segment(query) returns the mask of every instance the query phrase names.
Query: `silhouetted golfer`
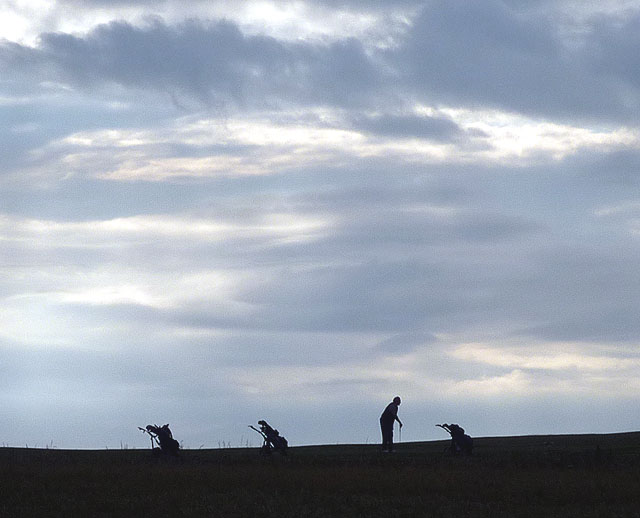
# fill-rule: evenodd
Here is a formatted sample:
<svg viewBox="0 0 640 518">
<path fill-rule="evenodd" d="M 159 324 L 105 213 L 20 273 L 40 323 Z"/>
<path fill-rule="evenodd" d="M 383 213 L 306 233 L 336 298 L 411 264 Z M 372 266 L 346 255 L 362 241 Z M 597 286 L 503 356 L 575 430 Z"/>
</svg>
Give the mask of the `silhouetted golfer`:
<svg viewBox="0 0 640 518">
<path fill-rule="evenodd" d="M 398 416 L 398 408 L 401 403 L 400 397 L 396 396 L 390 404 L 384 410 L 380 418 L 380 423 L 382 435 L 382 452 L 389 452 L 393 451 L 393 432 L 394 422 L 397 420 L 401 429 L 403 425 Z"/>
</svg>

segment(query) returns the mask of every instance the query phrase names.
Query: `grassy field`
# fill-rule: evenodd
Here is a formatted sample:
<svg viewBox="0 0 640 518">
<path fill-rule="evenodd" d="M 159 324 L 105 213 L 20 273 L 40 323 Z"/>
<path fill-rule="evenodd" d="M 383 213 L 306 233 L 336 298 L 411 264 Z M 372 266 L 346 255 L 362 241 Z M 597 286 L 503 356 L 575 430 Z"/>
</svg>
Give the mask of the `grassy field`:
<svg viewBox="0 0 640 518">
<path fill-rule="evenodd" d="M 342 445 L 291 448 L 289 456 L 260 457 L 256 449 L 184 450 L 179 458 L 153 458 L 149 450 L 82 451 L 0 448 L 0 516 L 55 516 L 66 517 L 135 516 L 307 517 L 344 516 L 381 517 L 445 516 L 468 517 L 640 517 L 640 433 L 568 436 L 535 436 L 476 439 L 473 458 L 451 457 L 442 453 L 447 441 L 399 444 L 395 454 L 381 454 L 374 445 Z"/>
</svg>

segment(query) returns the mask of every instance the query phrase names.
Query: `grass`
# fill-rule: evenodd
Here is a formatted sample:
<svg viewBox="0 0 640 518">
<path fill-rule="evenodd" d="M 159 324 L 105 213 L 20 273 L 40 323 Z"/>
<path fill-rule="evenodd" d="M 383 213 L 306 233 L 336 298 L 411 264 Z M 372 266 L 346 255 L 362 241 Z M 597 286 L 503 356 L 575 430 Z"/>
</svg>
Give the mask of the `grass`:
<svg viewBox="0 0 640 518">
<path fill-rule="evenodd" d="M 182 452 L 180 459 L 154 458 L 146 450 L 82 451 L 0 448 L 0 516 L 92 517 L 150 515 L 157 517 L 204 516 L 239 517 L 315 517 L 338 516 L 391 517 L 445 516 L 486 517 L 613 517 L 640 517 L 640 433 L 602 435 L 478 438 L 473 458 L 443 456 L 445 441 L 400 444 L 395 455 L 381 454 L 374 445 L 323 446 L 291 448 L 289 456 L 260 457 L 255 449 L 194 450 Z"/>
</svg>

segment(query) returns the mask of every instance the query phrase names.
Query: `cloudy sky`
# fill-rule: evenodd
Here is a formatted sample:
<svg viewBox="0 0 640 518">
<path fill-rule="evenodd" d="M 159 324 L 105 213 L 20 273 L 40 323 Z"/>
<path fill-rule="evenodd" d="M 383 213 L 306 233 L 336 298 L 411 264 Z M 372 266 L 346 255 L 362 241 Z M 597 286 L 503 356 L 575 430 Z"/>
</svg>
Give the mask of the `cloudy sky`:
<svg viewBox="0 0 640 518">
<path fill-rule="evenodd" d="M 640 50 L 640 0 L 385 0 L 216 1 L 0 0 L 0 444 L 68 448 L 147 447 L 136 426 L 168 423 L 187 448 L 260 443 L 247 425 L 266 418 L 295 444 L 378 442 L 378 415 L 394 395 L 402 395 L 403 440 L 445 439 L 435 423 L 458 421 L 473 435 L 624 431 L 640 428 Z"/>
</svg>

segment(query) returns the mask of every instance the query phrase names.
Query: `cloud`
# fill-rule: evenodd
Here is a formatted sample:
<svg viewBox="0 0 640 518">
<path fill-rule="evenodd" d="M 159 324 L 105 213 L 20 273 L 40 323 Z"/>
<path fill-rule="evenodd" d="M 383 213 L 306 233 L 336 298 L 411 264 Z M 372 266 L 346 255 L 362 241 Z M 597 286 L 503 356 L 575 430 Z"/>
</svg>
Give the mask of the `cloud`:
<svg viewBox="0 0 640 518">
<path fill-rule="evenodd" d="M 441 116 L 427 116 L 382 114 L 374 116 L 362 116 L 356 117 L 351 121 L 356 129 L 376 135 L 405 138 L 409 137 L 439 140 L 451 140 L 460 136 L 463 132 L 459 126 L 449 118 Z"/>
<path fill-rule="evenodd" d="M 555 348 L 547 347 L 543 350 L 520 347 L 509 348 L 507 347 L 495 348 L 474 344 L 463 345 L 455 349 L 451 354 L 460 359 L 508 368 L 515 368 L 531 370 L 576 370 L 592 372 L 611 370 L 637 369 L 640 365 L 639 359 L 635 357 L 627 357 L 623 358 L 590 352 L 587 347 L 576 346 L 566 342 L 559 351 Z"/>
<path fill-rule="evenodd" d="M 171 24 L 158 19 L 140 26 L 120 20 L 97 26 L 84 34 L 43 33 L 36 48 L 5 42 L 0 49 L 0 66 L 6 74 L 29 82 L 56 81 L 86 92 L 95 91 L 117 96 L 123 87 L 160 92 L 174 99 L 177 105 L 234 109 L 313 105 L 347 108 L 387 109 L 387 114 L 354 118 L 355 125 L 374 133 L 443 137 L 454 135 L 457 129 L 441 117 L 409 117 L 391 113 L 388 108 L 417 101 L 433 105 L 486 107 L 564 121 L 634 121 L 640 102 L 633 44 L 640 14 L 634 12 L 621 24 L 619 18 L 609 14 L 592 15 L 581 22 L 579 30 L 567 33 L 556 10 L 533 8 L 491 0 L 483 2 L 431 2 L 412 18 L 409 31 L 388 49 L 366 49 L 366 36 L 337 38 L 326 43 L 318 40 L 289 41 L 271 36 L 245 33 L 236 21 L 194 20 Z"/>
<path fill-rule="evenodd" d="M 450 105 L 485 106 L 563 120 L 632 120 L 637 113 L 640 91 L 632 71 L 635 55 L 630 50 L 636 37 L 637 13 L 621 26 L 614 17 L 589 19 L 582 28 L 580 43 L 574 41 L 562 31 L 553 11 L 531 11 L 523 7 L 494 0 L 479 2 L 456 1 L 431 1 L 413 22 L 412 28 L 400 53 L 400 67 L 419 98 L 439 101 Z"/>
<path fill-rule="evenodd" d="M 623 189 L 637 185 L 640 178 L 640 150 L 634 146 L 628 146 L 604 154 L 596 153 L 590 153 L 576 158 L 576 162 L 579 166 L 582 172 L 592 180 L 598 180 L 610 186 L 618 186 Z"/>
<path fill-rule="evenodd" d="M 638 204 L 633 195 L 639 166 L 634 45 L 637 14 L 632 8 L 628 17 L 582 10 L 570 19 L 559 15 L 572 3 L 515 1 L 400 3 L 386 5 L 357 1 L 265 6 L 283 17 L 261 30 L 254 25 L 267 11 L 220 20 L 216 15 L 177 22 L 178 3 L 162 2 L 163 18 L 133 19 L 148 3 L 117 7 L 123 19 L 72 31 L 44 32 L 32 46 L 4 41 L 0 47 L 0 138 L 5 150 L 1 166 L 0 345 L 7 362 L 0 367 L 6 377 L 2 403 L 19 417 L 0 425 L 16 437 L 29 436 L 33 414 L 42 430 L 101 448 L 104 422 L 115 423 L 109 436 L 126 436 L 138 426 L 161 419 L 184 431 L 192 445 L 240 436 L 250 421 L 269 416 L 289 427 L 297 442 L 377 438 L 377 416 L 392 395 L 400 393 L 417 441 L 426 437 L 433 415 L 459 416 L 483 433 L 540 431 L 554 414 L 558 431 L 576 428 L 589 408 L 580 398 L 597 399 L 601 409 L 620 408 L 627 397 L 620 388 L 635 382 L 638 288 Z M 336 20 L 343 10 L 365 14 L 349 36 Z M 305 37 L 281 33 L 294 20 Z M 71 424 L 46 428 L 60 414 Z M 328 20 L 308 14 L 330 11 Z"/>
<path fill-rule="evenodd" d="M 431 345 L 439 340 L 435 334 L 415 332 L 413 333 L 401 333 L 392 335 L 392 336 L 381 341 L 377 346 L 381 353 L 386 354 L 401 354 L 413 351 L 417 348 Z"/>
<path fill-rule="evenodd" d="M 58 81 L 81 90 L 94 89 L 101 90 L 110 85 L 159 91 L 171 95 L 192 97 L 208 106 L 267 106 L 271 103 L 282 104 L 292 101 L 303 104 L 359 104 L 369 98 L 379 80 L 379 73 L 366 56 L 361 44 L 353 38 L 329 43 L 286 43 L 267 36 L 245 36 L 235 24 L 226 21 L 202 22 L 194 20 L 170 27 L 158 19 L 144 27 L 136 27 L 124 22 L 114 22 L 98 26 L 86 35 L 78 36 L 61 33 L 42 33 L 38 47 L 32 48 L 6 42 L 0 48 L 0 67 L 7 73 L 28 79 Z"/>
<path fill-rule="evenodd" d="M 640 83 L 640 75 L 638 71 L 640 64 L 640 59 L 636 50 L 640 42 L 638 31 L 640 27 L 640 12 L 636 10 L 631 12 L 626 11 L 624 17 L 609 15 L 601 15 L 594 18 L 591 27 L 591 32 L 585 44 L 585 53 L 591 57 L 589 64 L 594 68 L 595 72 L 615 79 L 618 86 L 617 92 L 627 109 L 635 113 L 638 109 L 639 102 L 637 94 Z"/>
</svg>

